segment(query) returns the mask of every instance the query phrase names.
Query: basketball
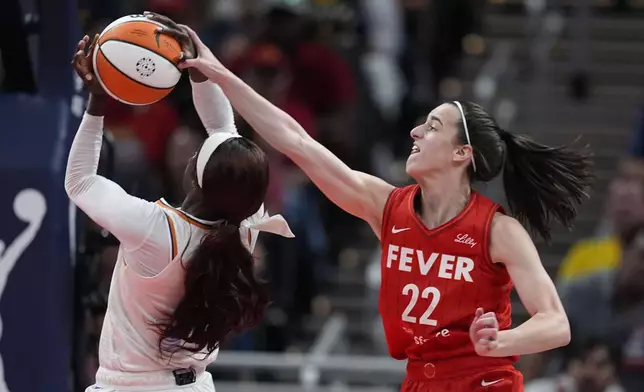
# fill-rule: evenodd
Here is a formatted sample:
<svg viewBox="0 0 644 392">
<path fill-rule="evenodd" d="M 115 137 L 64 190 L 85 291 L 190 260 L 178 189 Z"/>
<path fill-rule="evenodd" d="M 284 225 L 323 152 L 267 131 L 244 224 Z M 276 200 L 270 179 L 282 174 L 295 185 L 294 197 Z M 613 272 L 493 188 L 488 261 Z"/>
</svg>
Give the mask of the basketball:
<svg viewBox="0 0 644 392">
<path fill-rule="evenodd" d="M 180 79 L 181 73 L 177 66 L 181 55 L 181 48 L 179 43 L 172 37 L 158 33 L 157 28 L 165 26 L 142 15 L 129 15 L 120 18 L 108 25 L 99 36 L 93 55 L 93 67 L 99 82 L 109 95 L 120 102 L 130 105 L 147 105 L 159 101 L 171 92 Z"/>
</svg>

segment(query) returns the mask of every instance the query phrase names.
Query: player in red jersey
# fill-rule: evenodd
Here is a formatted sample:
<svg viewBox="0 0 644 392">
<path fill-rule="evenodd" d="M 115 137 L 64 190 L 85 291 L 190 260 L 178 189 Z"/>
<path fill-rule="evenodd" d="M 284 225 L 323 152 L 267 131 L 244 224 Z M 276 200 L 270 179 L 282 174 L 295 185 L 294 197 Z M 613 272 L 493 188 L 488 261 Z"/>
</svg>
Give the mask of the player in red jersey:
<svg viewBox="0 0 644 392">
<path fill-rule="evenodd" d="M 291 117 L 265 100 L 224 67 L 190 29 L 184 26 L 196 44 L 199 58 L 186 60 L 180 67 L 195 67 L 220 86 L 239 113 L 271 145 L 292 159 L 331 200 L 346 211 L 368 222 L 382 242 L 382 281 L 379 304 L 390 354 L 397 359 L 409 359 L 402 391 L 523 391 L 522 376 L 512 365 L 518 355 L 535 353 L 566 345 L 570 338 L 569 324 L 553 284 L 543 266 L 533 243 L 520 221 L 544 237 L 549 238 L 551 220 L 557 220 L 570 227 L 579 205 L 587 196 L 591 177 L 587 158 L 566 148 L 550 148 L 527 137 L 504 132 L 483 108 L 473 103 L 448 102 L 430 111 L 425 123 L 412 130 L 413 147 L 407 162 L 407 171 L 418 184 L 398 189 L 376 177 L 352 170 L 306 133 Z M 502 171 L 510 211 L 518 221 L 503 212 L 498 205 L 472 190 L 472 181 L 488 182 Z M 510 292 L 514 284 L 531 318 L 515 328 L 511 328 Z M 180 37 L 182 32 L 168 31 Z"/>
</svg>

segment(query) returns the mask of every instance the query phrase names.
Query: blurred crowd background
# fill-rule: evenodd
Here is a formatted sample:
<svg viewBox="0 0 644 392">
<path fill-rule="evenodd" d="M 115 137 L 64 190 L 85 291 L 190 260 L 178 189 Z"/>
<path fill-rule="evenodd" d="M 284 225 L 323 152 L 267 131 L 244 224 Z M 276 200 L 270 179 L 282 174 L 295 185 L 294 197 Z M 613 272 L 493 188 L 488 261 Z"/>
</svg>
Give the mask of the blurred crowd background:
<svg viewBox="0 0 644 392">
<path fill-rule="evenodd" d="M 288 0 L 78 0 L 82 32 L 99 32 L 111 21 L 126 14 L 156 11 L 194 28 L 224 63 L 266 98 L 293 116 L 307 131 L 352 167 L 374 174 L 400 186 L 409 183 L 403 168 L 410 149 L 409 130 L 435 106 L 448 99 L 474 100 L 486 106 L 509 131 L 527 133 L 548 144 L 572 143 L 593 150 L 597 178 L 591 200 L 585 204 L 573 231 L 558 229 L 550 244 L 537 243 L 544 264 L 556 282 L 573 328 L 572 343 L 564 349 L 546 354 L 522 357 L 519 363 L 529 392 L 644 392 L 644 114 L 642 97 L 644 76 L 644 2 L 636 0 Z M 298 239 L 293 241 L 262 234 L 257 251 L 259 272 L 271 283 L 273 302 L 262 326 L 223 344 L 221 358 L 212 368 L 218 391 L 302 390 L 316 386 L 330 390 L 395 390 L 403 376 L 400 365 L 388 359 L 377 313 L 379 245 L 367 225 L 345 214 L 323 197 L 298 168 L 263 143 L 240 117 L 236 119 L 240 132 L 262 144 L 272 158 L 268 211 L 285 215 Z M 136 196 L 151 200 L 165 197 L 171 204 L 182 201 L 182 178 L 185 164 L 206 137 L 193 106 L 187 74 L 166 100 L 144 107 L 130 107 L 111 101 L 106 119 L 105 147 L 100 170 Z M 97 346 L 119 242 L 81 216 L 74 277 L 73 385 L 77 392 L 92 383 L 97 366 Z M 9 49 L 1 51 L 5 71 L 0 73 L 4 94 L 32 91 L 28 66 L 17 64 Z M 342 357 L 344 365 L 302 368 L 288 360 L 313 352 L 328 361 Z M 502 203 L 501 184 L 493 183 L 479 190 Z M 514 319 L 517 324 L 529 317 L 516 297 Z"/>
</svg>

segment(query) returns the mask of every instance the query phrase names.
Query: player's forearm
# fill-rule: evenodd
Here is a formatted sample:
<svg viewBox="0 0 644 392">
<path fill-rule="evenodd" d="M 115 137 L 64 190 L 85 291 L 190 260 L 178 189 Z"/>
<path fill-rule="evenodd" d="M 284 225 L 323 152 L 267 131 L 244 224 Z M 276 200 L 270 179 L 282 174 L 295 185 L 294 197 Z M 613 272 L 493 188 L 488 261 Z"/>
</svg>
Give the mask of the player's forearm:
<svg viewBox="0 0 644 392">
<path fill-rule="evenodd" d="M 238 133 L 235 126 L 233 110 L 228 99 L 219 86 L 211 82 L 202 74 L 198 71 L 198 75 L 191 72 L 190 76 L 192 88 L 193 102 L 196 110 L 203 124 L 209 135 L 218 132 L 225 132 Z"/>
<path fill-rule="evenodd" d="M 570 328 L 567 318 L 564 314 L 552 313 L 554 314 L 542 313 L 537 313 L 528 320 L 519 326 L 515 328 L 499 332 L 497 342 L 498 346 L 487 355 L 497 357 L 503 357 L 517 355 L 526 355 L 546 351 L 567 345 L 570 340 Z"/>
<path fill-rule="evenodd" d="M 103 123 L 103 117 L 91 113 L 98 113 L 98 100 L 94 100 L 94 105 L 91 105 L 93 101 L 91 97 L 87 112 L 82 120 L 71 147 L 66 170 L 65 183 L 65 189 L 71 199 L 74 200 L 86 192 L 97 172 L 99 162 L 102 143 Z"/>
<path fill-rule="evenodd" d="M 225 71 L 217 76 L 217 82 L 236 110 L 257 133 L 275 149 L 292 158 L 302 153 L 302 143 L 310 137 L 307 132 L 289 115 L 265 99 L 240 79 L 229 71 Z"/>
</svg>

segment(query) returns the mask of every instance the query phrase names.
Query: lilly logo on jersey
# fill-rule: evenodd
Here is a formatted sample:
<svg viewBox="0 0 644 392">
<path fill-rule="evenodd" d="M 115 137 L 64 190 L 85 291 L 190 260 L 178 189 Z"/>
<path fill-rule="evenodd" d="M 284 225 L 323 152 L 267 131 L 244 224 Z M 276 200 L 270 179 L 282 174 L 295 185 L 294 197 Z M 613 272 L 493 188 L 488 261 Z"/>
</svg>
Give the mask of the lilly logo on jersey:
<svg viewBox="0 0 644 392">
<path fill-rule="evenodd" d="M 454 241 L 454 242 L 463 244 L 468 245 L 472 248 L 478 243 L 474 241 L 472 237 L 471 238 L 468 234 L 462 233 L 457 235 Z"/>
</svg>

